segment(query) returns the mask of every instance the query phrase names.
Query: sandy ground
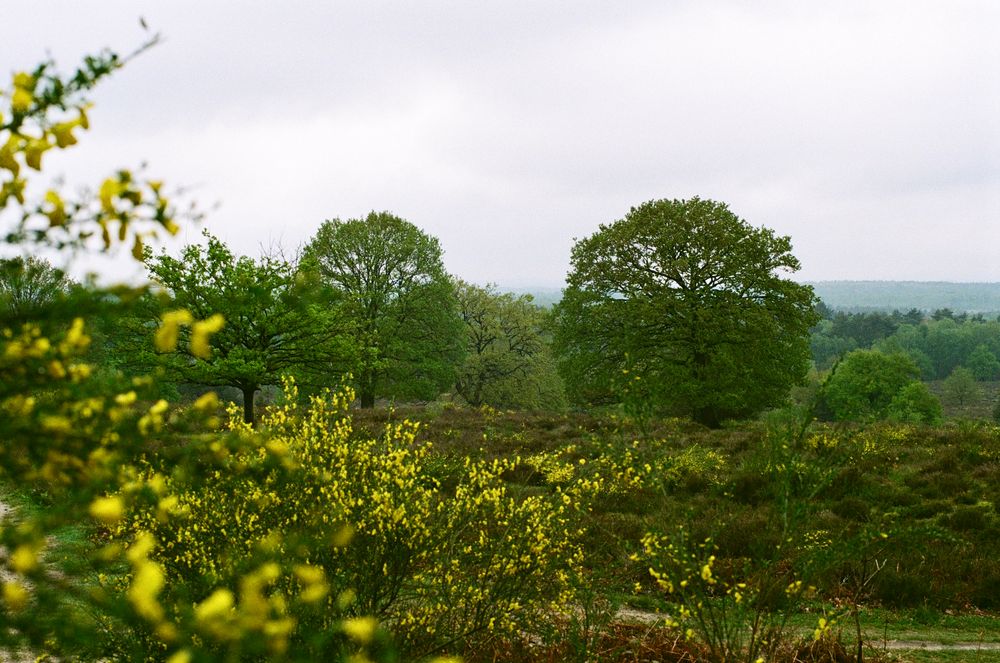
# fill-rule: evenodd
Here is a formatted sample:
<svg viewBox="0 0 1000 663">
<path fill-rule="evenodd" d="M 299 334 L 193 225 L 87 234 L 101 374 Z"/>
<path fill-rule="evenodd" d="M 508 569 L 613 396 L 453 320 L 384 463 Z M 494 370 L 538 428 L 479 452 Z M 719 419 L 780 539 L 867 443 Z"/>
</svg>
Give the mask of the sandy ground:
<svg viewBox="0 0 1000 663">
<path fill-rule="evenodd" d="M 1000 642 L 969 642 L 941 643 L 932 641 L 910 640 L 868 640 L 869 645 L 876 649 L 901 650 L 952 651 L 1000 651 Z M 653 624 L 664 621 L 665 614 L 645 611 L 629 608 L 620 608 L 617 613 L 617 619 L 626 622 Z"/>
</svg>

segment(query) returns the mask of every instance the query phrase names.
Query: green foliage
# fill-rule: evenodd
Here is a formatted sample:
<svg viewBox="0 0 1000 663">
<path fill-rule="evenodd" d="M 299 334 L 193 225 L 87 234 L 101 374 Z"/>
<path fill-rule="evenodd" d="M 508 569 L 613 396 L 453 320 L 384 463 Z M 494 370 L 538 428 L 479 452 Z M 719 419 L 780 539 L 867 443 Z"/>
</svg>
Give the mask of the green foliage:
<svg viewBox="0 0 1000 663">
<path fill-rule="evenodd" d="M 811 332 L 810 339 L 811 354 L 818 369 L 829 369 L 836 360 L 848 352 L 857 348 L 857 340 L 835 335 L 833 322 L 829 320 L 821 320 L 817 327 Z"/>
<path fill-rule="evenodd" d="M 962 406 L 979 397 L 980 393 L 975 376 L 970 369 L 960 366 L 955 368 L 945 380 L 943 386 L 943 395 L 946 401 L 952 404 Z"/>
<path fill-rule="evenodd" d="M 887 410 L 888 419 L 904 423 L 933 425 L 941 423 L 942 415 L 941 402 L 934 396 L 923 382 L 914 381 L 900 389 L 891 401 Z"/>
<path fill-rule="evenodd" d="M 425 234 L 412 224 L 387 212 L 372 212 L 364 219 L 330 220 L 323 223 L 304 251 L 303 269 L 315 272 L 333 301 L 342 302 L 345 314 L 354 325 L 361 350 L 361 360 L 355 374 L 362 406 L 371 407 L 377 397 L 431 400 L 454 384 L 455 369 L 462 357 L 462 323 L 458 315 L 452 284 L 443 267 L 438 240 Z"/>
<path fill-rule="evenodd" d="M 887 354 L 900 353 L 909 355 L 920 367 L 923 380 L 945 379 L 957 366 L 966 366 L 972 370 L 978 380 L 991 380 L 1000 376 L 1000 322 L 985 320 L 982 316 L 952 315 L 939 315 L 935 318 L 924 319 L 894 312 L 888 315 L 879 313 L 836 314 L 833 321 L 825 321 L 813 329 L 811 341 L 814 359 L 821 368 L 832 364 L 833 357 L 852 343 L 859 349 L 877 349 Z M 864 335 L 863 330 L 876 327 L 887 333 L 876 335 Z M 867 322 L 870 318 L 895 324 L 894 331 L 888 326 Z"/>
<path fill-rule="evenodd" d="M 66 294 L 70 284 L 64 273 L 42 259 L 31 257 L 18 257 L 0 260 L 0 324 L 14 325 L 44 317 L 45 311 Z"/>
<path fill-rule="evenodd" d="M 838 365 L 825 384 L 822 393 L 823 405 L 833 419 L 861 421 L 883 419 L 890 415 L 890 407 L 901 391 L 919 378 L 919 370 L 909 357 L 899 354 L 889 355 L 869 350 L 857 350 L 848 354 Z M 917 393 L 911 393 L 905 398 L 910 399 L 917 397 Z M 896 407 L 902 407 L 904 400 L 899 400 Z"/>
<path fill-rule="evenodd" d="M 565 395 L 544 330 L 547 320 L 546 312 L 533 304 L 530 295 L 498 294 L 493 286 L 481 287 L 457 280 L 455 288 L 459 311 L 465 327 L 466 352 L 464 361 L 458 369 L 455 390 L 466 402 L 476 407 L 485 404 L 499 408 L 560 410 L 565 408 Z"/>
<path fill-rule="evenodd" d="M 649 201 L 574 246 L 566 296 L 557 308 L 556 346 L 564 378 L 574 402 L 595 404 L 617 402 L 624 369 L 633 391 L 660 410 L 688 414 L 700 422 L 716 425 L 724 419 L 749 416 L 786 399 L 789 387 L 804 377 L 808 366 L 808 329 L 818 321 L 811 289 L 779 276 L 800 268 L 788 238 L 749 225 L 721 203 L 696 199 Z"/>
<path fill-rule="evenodd" d="M 286 261 L 277 256 L 264 256 L 258 260 L 235 256 L 219 239 L 206 232 L 207 246 L 187 245 L 178 259 L 164 253 L 147 257 L 146 263 L 151 279 L 168 293 L 168 301 L 150 312 L 165 320 L 157 336 L 161 360 L 173 380 L 209 386 L 232 386 L 244 392 L 244 420 L 252 423 L 254 393 L 263 385 L 279 384 L 282 375 L 296 373 L 308 384 L 335 382 L 351 368 L 356 351 L 352 346 L 350 330 L 335 301 L 320 301 L 313 295 L 315 288 Z M 220 314 L 226 323 L 212 337 L 210 352 L 201 352 L 185 341 L 193 337 L 196 326 L 176 325 L 175 332 L 180 344 L 160 344 L 169 325 L 170 308 L 186 311 L 199 320 Z M 150 346 L 148 334 L 137 338 L 134 352 L 141 353 Z"/>
<path fill-rule="evenodd" d="M 979 344 L 969 355 L 965 363 L 968 369 L 971 370 L 976 380 L 983 381 L 989 381 L 996 380 L 1000 375 L 1000 362 L 994 354 L 985 344 Z"/>
</svg>

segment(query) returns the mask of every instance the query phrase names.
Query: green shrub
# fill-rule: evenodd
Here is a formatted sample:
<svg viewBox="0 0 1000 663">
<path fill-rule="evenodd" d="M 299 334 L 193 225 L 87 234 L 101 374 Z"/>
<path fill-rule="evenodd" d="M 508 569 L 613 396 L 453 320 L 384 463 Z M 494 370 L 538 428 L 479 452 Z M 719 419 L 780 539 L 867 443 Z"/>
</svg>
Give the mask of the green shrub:
<svg viewBox="0 0 1000 663">
<path fill-rule="evenodd" d="M 904 388 L 916 381 L 919 376 L 919 369 L 908 356 L 901 354 L 886 354 L 870 350 L 857 350 L 847 354 L 824 384 L 822 391 L 822 402 L 835 420 L 850 420 L 861 421 L 882 419 L 888 416 L 892 402 Z"/>
<path fill-rule="evenodd" d="M 942 418 L 942 410 L 940 402 L 930 391 L 924 383 L 915 381 L 901 388 L 892 399 L 887 410 L 887 415 L 890 420 L 903 423 L 934 425 L 940 423 Z"/>
</svg>

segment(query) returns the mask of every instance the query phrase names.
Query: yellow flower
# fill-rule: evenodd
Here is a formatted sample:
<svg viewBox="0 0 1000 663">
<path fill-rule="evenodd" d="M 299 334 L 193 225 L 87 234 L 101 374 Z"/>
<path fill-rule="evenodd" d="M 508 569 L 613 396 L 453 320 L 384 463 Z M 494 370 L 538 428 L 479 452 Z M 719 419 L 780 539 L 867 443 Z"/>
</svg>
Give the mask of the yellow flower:
<svg viewBox="0 0 1000 663">
<path fill-rule="evenodd" d="M 120 520 L 124 515 L 124 503 L 120 496 L 111 496 L 98 498 L 93 501 L 89 508 L 89 512 L 92 517 L 106 525 L 112 525 Z"/>
<path fill-rule="evenodd" d="M 154 342 L 157 349 L 162 352 L 171 352 L 176 349 L 178 339 L 179 329 L 181 325 L 191 324 L 193 318 L 189 311 L 180 308 L 180 310 L 170 311 L 166 313 L 162 316 L 162 323 L 154 337 Z"/>
<path fill-rule="evenodd" d="M 215 392 L 208 392 L 200 397 L 194 402 L 193 407 L 196 410 L 202 412 L 210 412 L 216 410 L 219 405 L 219 398 Z"/>
<path fill-rule="evenodd" d="M 19 174 L 20 166 L 14 157 L 19 148 L 19 140 L 17 136 L 11 136 L 3 146 L 0 146 L 0 167 L 10 171 L 15 177 Z"/>
<path fill-rule="evenodd" d="M 138 614 L 149 621 L 156 622 L 163 618 L 163 610 L 157 600 L 157 596 L 164 586 L 165 578 L 162 568 L 156 563 L 146 560 L 139 563 L 135 569 L 133 581 L 127 592 L 127 596 Z"/>
<path fill-rule="evenodd" d="M 116 396 L 115 399 L 116 404 L 125 407 L 130 405 L 136 402 L 137 398 L 135 391 L 128 391 L 130 392 L 123 393 Z"/>
<path fill-rule="evenodd" d="M 190 650 L 184 649 L 177 652 L 172 655 L 167 659 L 167 663 L 190 663 L 192 656 Z"/>
<path fill-rule="evenodd" d="M 44 152 L 54 146 L 46 140 L 42 139 L 33 139 L 28 141 L 24 149 L 25 163 L 30 167 L 39 171 L 41 170 L 41 157 Z"/>
<path fill-rule="evenodd" d="M 234 597 L 231 591 L 227 589 L 221 588 L 214 591 L 210 596 L 200 603 L 195 606 L 195 619 L 200 622 L 212 621 L 224 616 L 230 612 L 234 605 Z"/>
<path fill-rule="evenodd" d="M 2 591 L 3 599 L 6 605 L 13 611 L 21 610 L 28 602 L 30 595 L 27 589 L 21 584 L 15 581 L 3 582 Z"/>
<path fill-rule="evenodd" d="M 211 350 L 209 343 L 209 339 L 211 335 L 221 330 L 224 325 L 224 317 L 219 314 L 214 314 L 206 320 L 195 322 L 192 327 L 192 332 L 190 346 L 191 352 L 197 357 L 204 359 L 210 358 Z"/>
<path fill-rule="evenodd" d="M 15 87 L 11 100 L 12 109 L 16 112 L 21 113 L 28 111 L 34 99 L 32 92 L 26 88 L 20 87 Z"/>
<path fill-rule="evenodd" d="M 342 629 L 350 638 L 363 644 L 370 642 L 378 626 L 377 620 L 373 617 L 357 617 L 345 620 L 342 624 Z"/>
<path fill-rule="evenodd" d="M 65 203 L 57 192 L 53 190 L 48 190 L 45 196 L 45 201 L 51 206 L 45 214 L 49 217 L 50 225 L 53 227 L 65 225 L 67 218 Z"/>
<path fill-rule="evenodd" d="M 38 565 L 38 550 L 34 545 L 22 544 L 16 548 L 10 556 L 10 566 L 17 572 L 23 574 L 28 573 L 35 569 Z"/>
</svg>

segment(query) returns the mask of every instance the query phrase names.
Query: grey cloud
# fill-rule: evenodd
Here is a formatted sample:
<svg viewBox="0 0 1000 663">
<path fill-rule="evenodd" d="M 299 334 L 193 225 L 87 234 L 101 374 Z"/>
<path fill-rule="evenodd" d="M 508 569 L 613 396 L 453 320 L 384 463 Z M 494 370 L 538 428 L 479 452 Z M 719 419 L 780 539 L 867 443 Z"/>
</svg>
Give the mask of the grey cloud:
<svg viewBox="0 0 1000 663">
<path fill-rule="evenodd" d="M 139 14 L 168 38 L 97 92 L 96 127 L 73 160 L 57 163 L 81 178 L 145 157 L 168 180 L 203 184 L 197 195 L 225 202 L 208 226 L 247 253 L 276 237 L 292 245 L 307 240 L 323 218 L 359 216 L 371 209 L 390 209 L 441 237 L 449 269 L 471 280 L 559 286 L 572 242 L 649 198 L 699 195 L 726 200 L 742 217 L 792 236 L 807 278 L 1000 278 L 994 265 L 1000 198 L 1000 48 L 993 32 L 1000 21 L 1000 5 L 988 2 L 529 2 L 124 2 L 83 3 L 37 0 L 7 10 L 12 24 L 35 21 L 46 28 L 0 43 L 0 63 L 10 68 L 38 60 L 40 33 L 64 65 L 100 45 L 126 46 L 140 40 Z"/>
</svg>

